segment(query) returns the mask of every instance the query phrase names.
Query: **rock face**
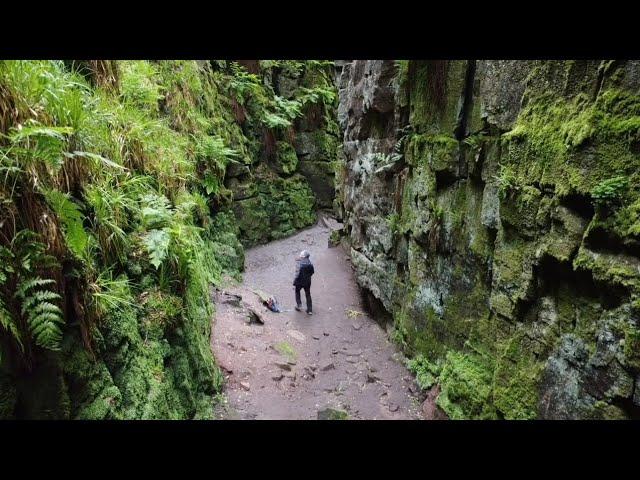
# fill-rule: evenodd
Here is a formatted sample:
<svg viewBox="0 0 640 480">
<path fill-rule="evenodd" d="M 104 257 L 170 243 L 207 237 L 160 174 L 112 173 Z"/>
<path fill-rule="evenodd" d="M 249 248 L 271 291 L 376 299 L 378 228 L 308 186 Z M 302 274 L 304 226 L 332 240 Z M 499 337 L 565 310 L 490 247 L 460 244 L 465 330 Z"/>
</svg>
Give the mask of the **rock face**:
<svg viewBox="0 0 640 480">
<path fill-rule="evenodd" d="M 275 100 L 276 105 L 297 104 L 300 114 L 285 128 L 276 124 L 273 128 L 265 128 L 259 117 L 248 115 L 245 110 L 254 104 L 247 100 L 247 108 L 239 106 L 235 121 L 241 126 L 248 145 L 246 154 L 240 162 L 232 165 L 226 172 L 225 185 L 233 194 L 232 208 L 238 221 L 242 240 L 245 245 L 253 245 L 286 236 L 316 221 L 315 209 L 332 209 L 335 195 L 334 172 L 340 144 L 339 129 L 336 118 L 335 67 L 332 62 L 306 61 L 290 61 L 264 62 L 260 61 L 251 67 L 262 82 L 258 87 L 260 94 Z"/>
<path fill-rule="evenodd" d="M 393 336 L 411 356 L 423 355 L 439 373 L 437 405 L 451 418 L 637 418 L 640 413 L 638 383 L 640 365 L 640 132 L 639 61 L 370 61 L 358 60 L 343 65 L 339 82 L 338 120 L 344 132 L 344 158 L 336 189 L 336 209 L 344 221 L 359 284 L 393 317 Z"/>
</svg>

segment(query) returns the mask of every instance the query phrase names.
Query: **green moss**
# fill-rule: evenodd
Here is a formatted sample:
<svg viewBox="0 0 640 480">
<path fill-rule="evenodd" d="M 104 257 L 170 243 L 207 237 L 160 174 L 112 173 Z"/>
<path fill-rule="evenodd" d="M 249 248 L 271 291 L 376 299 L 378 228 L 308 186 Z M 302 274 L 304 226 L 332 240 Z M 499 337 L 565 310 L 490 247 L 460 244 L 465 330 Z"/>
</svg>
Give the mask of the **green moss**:
<svg viewBox="0 0 640 480">
<path fill-rule="evenodd" d="M 182 300 L 177 296 L 164 293 L 157 288 L 141 296 L 139 303 L 144 307 L 144 311 L 141 316 L 140 330 L 142 335 L 145 339 L 157 341 L 164 338 L 165 330 L 174 326 L 178 323 L 182 312 Z"/>
<path fill-rule="evenodd" d="M 614 214 L 603 218 L 595 217 L 592 227 L 600 226 L 606 231 L 611 231 L 624 245 L 637 245 L 640 241 L 640 197 L 634 201 L 622 206 L 615 210 Z"/>
<path fill-rule="evenodd" d="M 640 159 L 631 149 L 631 142 L 638 140 L 638 127 L 640 123 L 640 98 L 623 91 L 609 90 L 600 94 L 594 103 L 586 95 L 580 94 L 568 99 L 555 96 L 551 93 L 532 97 L 520 114 L 514 128 L 503 136 L 505 152 L 504 160 L 513 167 L 519 183 L 524 185 L 536 182 L 546 185 L 554 185 L 558 194 L 565 195 L 574 192 L 588 194 L 601 182 L 614 176 L 627 176 L 636 174 Z"/>
<path fill-rule="evenodd" d="M 501 195 L 500 210 L 500 214 L 502 222 L 527 237 L 534 237 L 540 228 L 540 223 L 544 221 L 539 215 L 540 203 L 544 198 L 538 189 L 529 185 L 516 186 L 510 183 L 510 177 L 505 172 L 509 170 L 505 169 L 501 172 L 503 176 L 500 181 L 500 188 L 505 189 Z"/>
<path fill-rule="evenodd" d="M 85 315 L 65 327 L 62 352 L 48 358 L 39 352 L 31 360 L 40 366 L 32 376 L 16 375 L 15 389 L 7 388 L 3 408 L 19 398 L 19 409 L 26 417 L 114 419 L 131 418 L 208 418 L 211 414 L 211 395 L 222 386 L 222 375 L 215 365 L 209 345 L 213 310 L 208 288 L 225 274 L 240 275 L 245 257 L 238 238 L 239 232 L 232 214 L 219 212 L 229 194 L 222 182 L 231 159 L 250 165 L 249 141 L 236 118 L 239 114 L 225 88 L 231 82 L 228 74 L 210 69 L 208 62 L 182 61 L 138 61 L 112 62 L 108 73 L 119 77 L 119 86 L 100 80 L 101 71 L 92 72 L 92 84 L 68 69 L 64 62 L 30 61 L 26 62 L 1 62 L 0 83 L 8 86 L 26 122 L 55 131 L 73 132 L 73 136 L 57 135 L 55 165 L 43 169 L 35 188 L 18 175 L 10 181 L 22 192 L 26 187 L 37 203 L 46 191 L 54 199 L 72 190 L 70 201 L 78 206 L 73 218 L 64 218 L 69 209 L 46 210 L 65 231 L 64 242 L 54 253 L 65 256 L 71 251 L 87 253 L 72 270 L 81 287 L 75 291 L 69 282 L 68 306 L 80 300 Z M 154 230 L 170 240 L 152 267 L 149 250 L 141 241 Z M 303 195 L 294 186 L 286 199 L 303 212 L 291 214 L 291 223 L 297 226 L 309 221 Z M 71 241 L 69 228 L 81 224 L 88 236 L 81 242 Z M 15 162 L 29 161 L 37 143 L 22 149 Z M 62 151 L 83 152 L 82 158 L 62 156 Z M 57 176 L 63 168 L 64 186 Z M 47 205 L 35 204 L 37 212 Z"/>
<path fill-rule="evenodd" d="M 449 351 L 446 356 L 439 379 L 441 387 L 441 392 L 437 401 L 438 406 L 452 419 L 494 419 L 498 416 L 491 404 L 491 398 L 492 370 L 491 365 L 487 365 L 485 360 L 476 355 L 453 351 Z"/>
<path fill-rule="evenodd" d="M 298 159 L 295 151 L 292 145 L 286 142 L 278 141 L 276 149 L 276 172 L 287 175 L 294 173 L 298 165 Z"/>
<path fill-rule="evenodd" d="M 283 341 L 276 344 L 274 348 L 282 355 L 286 357 L 290 361 L 295 361 L 297 356 L 295 349 L 287 342 Z"/>
<path fill-rule="evenodd" d="M 626 287 L 636 291 L 640 288 L 640 275 L 635 260 L 624 256 L 611 253 L 597 253 L 581 247 L 573 262 L 574 269 L 590 270 L 596 280 L 615 285 Z"/>
<path fill-rule="evenodd" d="M 407 144 L 405 154 L 408 163 L 413 166 L 422 165 L 428 165 L 433 172 L 449 170 L 454 173 L 457 168 L 459 153 L 459 142 L 451 136 L 440 134 L 413 134 Z"/>
<path fill-rule="evenodd" d="M 507 242 L 504 237 L 504 232 L 500 231 L 494 254 L 494 274 L 490 302 L 491 310 L 507 318 L 513 318 L 519 303 L 529 298 L 531 293 L 533 275 L 532 264 L 536 246 L 531 242 L 526 242 L 517 238 L 512 238 Z"/>
<path fill-rule="evenodd" d="M 623 352 L 625 365 L 635 369 L 640 370 L 640 329 L 629 324 L 624 324 L 624 343 Z"/>
<path fill-rule="evenodd" d="M 348 412 L 341 410 L 330 408 L 328 408 L 323 410 L 318 413 L 318 420 L 348 420 L 349 418 Z"/>
<path fill-rule="evenodd" d="M 409 70 L 413 73 L 410 77 L 408 86 L 410 110 L 410 122 L 417 132 L 423 133 L 452 135 L 457 125 L 458 117 L 458 111 L 461 105 L 461 100 L 464 89 L 467 64 L 467 61 L 433 60 L 431 61 L 410 61 Z"/>
<path fill-rule="evenodd" d="M 619 407 L 609 404 L 603 401 L 596 401 L 591 411 L 585 412 L 584 418 L 594 420 L 627 420 L 628 418 L 624 411 Z"/>
<path fill-rule="evenodd" d="M 419 355 L 408 361 L 407 366 L 410 371 L 416 375 L 416 379 L 419 386 L 422 390 L 427 390 L 435 384 L 440 373 L 440 366 L 431 362 L 422 355 Z"/>
<path fill-rule="evenodd" d="M 238 223 L 243 244 L 251 245 L 285 237 L 292 234 L 297 230 L 309 226 L 316 221 L 315 204 L 315 198 L 305 178 L 298 174 L 285 178 L 278 177 L 260 168 L 256 177 L 258 192 L 258 196 L 250 199 L 234 202 L 233 206 Z"/>
<path fill-rule="evenodd" d="M 539 396 L 538 389 L 541 374 L 544 368 L 544 362 L 537 361 L 525 338 L 522 334 L 517 334 L 508 340 L 499 348 L 493 380 L 493 403 L 506 420 L 515 420 L 536 419 Z"/>
</svg>

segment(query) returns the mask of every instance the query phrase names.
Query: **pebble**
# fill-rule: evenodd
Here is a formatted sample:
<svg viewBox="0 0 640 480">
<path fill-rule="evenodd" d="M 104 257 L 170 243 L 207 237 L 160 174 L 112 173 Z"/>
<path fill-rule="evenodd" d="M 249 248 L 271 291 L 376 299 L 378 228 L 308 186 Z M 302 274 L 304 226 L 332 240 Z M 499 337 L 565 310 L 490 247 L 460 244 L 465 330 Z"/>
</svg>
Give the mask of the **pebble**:
<svg viewBox="0 0 640 480">
<path fill-rule="evenodd" d="M 288 330 L 287 333 L 288 335 L 302 343 L 304 343 L 306 339 L 304 335 L 300 332 L 295 330 Z"/>
<path fill-rule="evenodd" d="M 360 350 L 346 350 L 346 348 L 344 353 L 348 356 L 358 356 L 362 354 L 362 351 Z"/>
<path fill-rule="evenodd" d="M 321 367 L 321 371 L 326 371 L 330 370 L 335 369 L 335 365 L 333 363 L 329 363 Z"/>
<path fill-rule="evenodd" d="M 369 373 L 368 375 L 367 373 L 367 383 L 374 383 L 380 380 L 378 377 Z"/>
</svg>

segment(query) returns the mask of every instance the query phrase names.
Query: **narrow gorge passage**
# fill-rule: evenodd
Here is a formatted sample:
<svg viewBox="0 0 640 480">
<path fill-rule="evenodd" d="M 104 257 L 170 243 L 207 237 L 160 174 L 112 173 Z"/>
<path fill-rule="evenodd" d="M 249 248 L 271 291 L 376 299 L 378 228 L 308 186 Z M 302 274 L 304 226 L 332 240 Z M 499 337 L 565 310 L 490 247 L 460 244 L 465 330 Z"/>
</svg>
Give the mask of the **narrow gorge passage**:
<svg viewBox="0 0 640 480">
<path fill-rule="evenodd" d="M 454 420 L 640 419 L 640 60 L 464 60 L 0 60 L 0 419 L 70 419 L 89 420 L 253 418 L 446 418 Z M 302 250 L 310 250 L 316 271 L 313 281 L 314 317 L 293 310 L 294 257 Z M 276 296 L 287 311 L 277 314 L 267 311 L 254 289 Z M 341 220 L 341 228 L 318 217 L 318 212 Z"/>
<path fill-rule="evenodd" d="M 213 354 L 227 376 L 224 405 L 218 407 L 217 418 L 232 419 L 315 419 L 328 408 L 344 412 L 352 419 L 421 419 L 418 389 L 411 375 L 401 361 L 402 356 L 390 342 L 382 328 L 364 312 L 348 255 L 341 247 L 328 248 L 329 230 L 321 222 L 288 238 L 247 250 L 243 285 L 224 289 L 230 294 L 241 295 L 243 301 L 263 316 L 264 324 L 247 322 L 247 309 L 224 300 L 218 302 L 212 337 Z M 310 316 L 294 310 L 295 303 L 292 283 L 295 255 L 302 249 L 309 250 L 316 270 L 312 283 L 314 315 Z M 276 297 L 284 311 L 280 313 L 269 312 L 252 289 L 262 290 Z"/>
</svg>

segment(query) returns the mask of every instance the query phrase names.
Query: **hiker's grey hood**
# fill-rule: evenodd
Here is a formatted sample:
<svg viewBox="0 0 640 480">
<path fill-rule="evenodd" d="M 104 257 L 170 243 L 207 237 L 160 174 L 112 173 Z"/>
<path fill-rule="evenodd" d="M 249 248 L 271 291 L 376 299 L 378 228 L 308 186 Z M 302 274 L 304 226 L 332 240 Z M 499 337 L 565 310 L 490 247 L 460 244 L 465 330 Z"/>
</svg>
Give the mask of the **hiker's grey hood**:
<svg viewBox="0 0 640 480">
<path fill-rule="evenodd" d="M 309 257 L 305 257 L 307 258 L 303 258 L 299 261 L 300 265 L 307 265 L 311 264 L 311 261 Z"/>
</svg>

